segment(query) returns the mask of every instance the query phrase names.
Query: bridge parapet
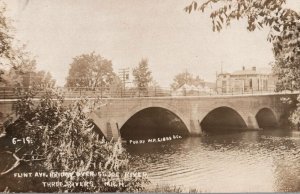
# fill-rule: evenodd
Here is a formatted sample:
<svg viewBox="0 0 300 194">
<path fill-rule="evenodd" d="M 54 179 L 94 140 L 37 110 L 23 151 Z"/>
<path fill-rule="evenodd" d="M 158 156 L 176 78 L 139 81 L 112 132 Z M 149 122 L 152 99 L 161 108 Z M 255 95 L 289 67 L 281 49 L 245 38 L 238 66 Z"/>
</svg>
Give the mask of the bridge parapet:
<svg viewBox="0 0 300 194">
<path fill-rule="evenodd" d="M 105 87 L 56 87 L 52 89 L 59 91 L 66 97 L 69 98 L 81 97 L 82 96 L 88 97 L 112 98 L 133 98 L 156 97 L 197 97 L 228 96 L 251 96 L 281 94 L 295 94 L 300 92 L 298 91 L 285 91 L 281 92 L 267 91 L 250 91 L 248 92 L 240 91 L 228 93 L 218 93 L 211 89 L 209 91 L 205 91 L 196 88 L 192 90 L 185 91 L 181 91 L 175 90 L 169 87 L 152 87 L 144 90 L 148 92 L 141 92 L 135 88 L 117 88 L 113 91 L 111 88 Z M 30 88 L 24 88 L 20 87 L 16 88 L 8 87 L 0 87 L 0 99 L 13 99 L 18 98 L 17 91 L 28 91 Z M 35 89 L 36 97 L 39 97 L 45 94 L 46 90 L 43 88 L 40 89 L 36 90 Z"/>
</svg>

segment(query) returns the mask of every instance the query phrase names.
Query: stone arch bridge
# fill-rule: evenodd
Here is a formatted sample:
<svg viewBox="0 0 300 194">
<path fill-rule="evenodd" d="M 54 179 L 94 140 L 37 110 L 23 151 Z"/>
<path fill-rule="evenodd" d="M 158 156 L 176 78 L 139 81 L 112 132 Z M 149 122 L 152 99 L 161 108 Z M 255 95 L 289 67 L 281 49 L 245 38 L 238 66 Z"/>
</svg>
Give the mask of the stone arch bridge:
<svg viewBox="0 0 300 194">
<path fill-rule="evenodd" d="M 260 129 L 270 125 L 279 125 L 281 122 L 285 112 L 286 112 L 284 104 L 280 100 L 281 97 L 287 97 L 287 95 L 281 94 L 264 95 L 259 95 L 240 96 L 188 97 L 158 97 L 136 98 L 131 98 L 107 99 L 104 106 L 92 113 L 91 117 L 106 137 L 115 139 L 120 137 L 123 125 L 132 117 L 138 113 L 148 108 L 153 108 L 153 107 L 165 109 L 171 112 L 179 118 L 184 124 L 188 130 L 189 134 L 194 135 L 198 135 L 203 132 L 205 125 L 205 121 L 212 124 L 223 117 L 231 122 L 239 122 L 241 123 L 240 127 L 244 127 L 244 129 Z M 219 115 L 219 118 L 210 117 L 209 115 Z"/>
<path fill-rule="evenodd" d="M 281 97 L 286 97 L 297 94 L 261 94 L 259 95 L 222 96 L 209 96 L 187 97 L 152 97 L 130 98 L 115 98 L 103 99 L 105 105 L 93 112 L 90 116 L 93 120 L 95 124 L 101 131 L 107 139 L 116 139 L 120 137 L 122 128 L 129 119 L 138 113 L 148 108 L 160 108 L 169 111 L 179 118 L 186 127 L 190 135 L 199 135 L 208 127 L 212 126 L 222 119 L 228 123 L 232 122 L 233 126 L 236 124 L 245 129 L 259 129 L 269 125 L 278 125 L 281 121 L 285 112 L 286 112 L 284 104 L 280 100 Z M 12 107 L 15 100 L 4 99 L 6 100 L 0 100 L 0 108 L 1 116 L 12 110 Z M 70 103 L 74 99 L 70 98 L 71 99 L 66 99 L 66 103 Z M 219 123 L 219 125 L 223 125 L 223 123 Z"/>
</svg>

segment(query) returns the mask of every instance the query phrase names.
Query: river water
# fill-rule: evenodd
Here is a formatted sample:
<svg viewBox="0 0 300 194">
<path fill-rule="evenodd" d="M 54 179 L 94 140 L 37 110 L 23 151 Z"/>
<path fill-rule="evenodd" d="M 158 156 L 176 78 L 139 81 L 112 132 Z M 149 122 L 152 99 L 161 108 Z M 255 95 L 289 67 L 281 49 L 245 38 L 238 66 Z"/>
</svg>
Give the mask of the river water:
<svg viewBox="0 0 300 194">
<path fill-rule="evenodd" d="M 131 156 L 131 164 L 139 171 L 144 171 L 148 173 L 148 177 L 152 184 L 147 187 L 154 187 L 157 185 L 165 185 L 181 187 L 185 191 L 192 189 L 196 189 L 203 192 L 270 192 L 293 191 L 300 191 L 300 132 L 296 131 L 278 130 L 264 130 L 262 131 L 251 131 L 238 133 L 206 135 L 201 137 L 191 137 L 159 143 L 148 143 L 136 145 L 127 145 L 127 149 Z"/>
</svg>

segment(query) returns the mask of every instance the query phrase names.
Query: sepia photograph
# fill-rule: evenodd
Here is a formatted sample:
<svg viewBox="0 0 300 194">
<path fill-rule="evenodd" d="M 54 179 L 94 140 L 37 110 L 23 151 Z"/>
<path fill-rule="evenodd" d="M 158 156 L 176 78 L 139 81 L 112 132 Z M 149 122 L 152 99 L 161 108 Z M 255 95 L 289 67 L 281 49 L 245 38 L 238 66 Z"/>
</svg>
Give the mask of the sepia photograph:
<svg viewBox="0 0 300 194">
<path fill-rule="evenodd" d="M 0 193 L 7 193 L 105 193 L 243 193 L 274 192 L 300 192 L 300 0 L 0 0 Z"/>
</svg>

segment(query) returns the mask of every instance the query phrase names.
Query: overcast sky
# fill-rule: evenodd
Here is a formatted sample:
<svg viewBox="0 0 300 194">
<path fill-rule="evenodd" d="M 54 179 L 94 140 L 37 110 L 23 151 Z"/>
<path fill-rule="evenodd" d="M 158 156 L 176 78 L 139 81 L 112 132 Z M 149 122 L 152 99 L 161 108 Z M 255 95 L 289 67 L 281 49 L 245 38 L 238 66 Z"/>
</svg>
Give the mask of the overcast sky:
<svg viewBox="0 0 300 194">
<path fill-rule="evenodd" d="M 15 20 L 14 25 L 16 29 L 16 38 L 27 44 L 27 48 L 37 57 L 38 69 L 50 71 L 60 86 L 64 84 L 72 58 L 78 55 L 94 51 L 104 57 L 112 61 L 115 72 L 120 68 L 128 67 L 132 68 L 137 65 L 141 58 L 148 58 L 154 79 L 162 85 L 167 86 L 172 82 L 174 75 L 183 71 L 187 70 L 209 81 L 215 81 L 216 71 L 220 71 L 221 63 L 227 72 L 241 69 L 243 65 L 249 68 L 253 66 L 260 68 L 265 68 L 274 60 L 270 44 L 266 39 L 268 30 L 252 32 L 246 31 L 246 22 L 239 22 L 224 30 L 220 33 L 212 32 L 212 25 L 208 14 L 197 12 L 190 14 L 184 13 L 183 8 L 192 1 L 185 0 L 52 0 L 6 0 L 11 17 Z M 288 0 L 288 6 L 300 12 L 300 0 Z"/>
</svg>

